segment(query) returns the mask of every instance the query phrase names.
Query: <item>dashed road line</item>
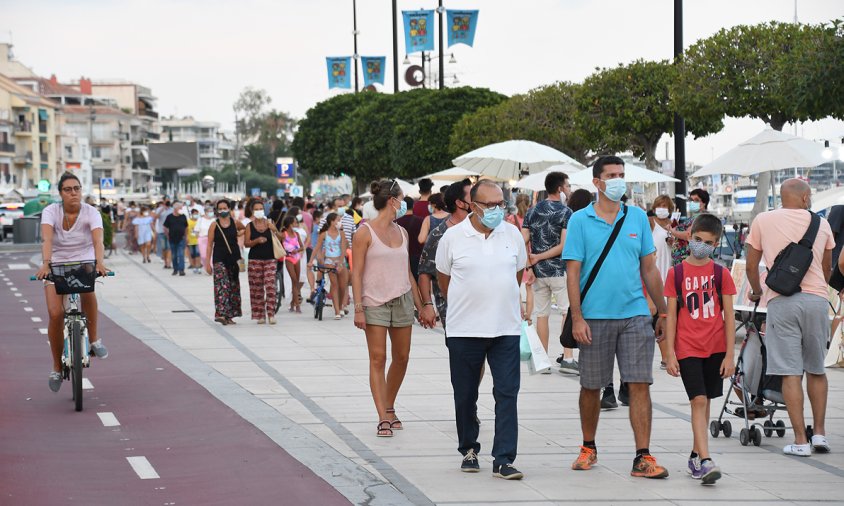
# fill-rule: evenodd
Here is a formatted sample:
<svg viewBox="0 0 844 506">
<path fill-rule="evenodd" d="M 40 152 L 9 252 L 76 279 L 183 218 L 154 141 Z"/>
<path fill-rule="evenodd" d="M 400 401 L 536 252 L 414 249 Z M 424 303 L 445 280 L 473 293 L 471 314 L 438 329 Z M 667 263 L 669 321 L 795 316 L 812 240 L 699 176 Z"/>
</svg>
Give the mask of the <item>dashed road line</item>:
<svg viewBox="0 0 844 506">
<path fill-rule="evenodd" d="M 28 270 L 32 268 L 29 264 L 25 263 L 9 263 L 8 265 L 8 269 L 11 270 Z"/>
<path fill-rule="evenodd" d="M 33 312 L 33 308 L 29 307 L 24 307 L 24 311 L 27 312 Z"/>
<path fill-rule="evenodd" d="M 82 386 L 83 390 L 91 390 L 95 388 L 88 378 L 83 377 L 82 382 Z"/>
<path fill-rule="evenodd" d="M 17 290 L 19 289 L 15 287 L 11 287 L 10 290 L 10 291 L 15 292 L 19 291 Z"/>
<path fill-rule="evenodd" d="M 125 457 L 140 479 L 159 479 L 160 477 L 146 457 L 142 456 Z"/>
<path fill-rule="evenodd" d="M 39 333 L 43 335 L 46 335 L 48 333 L 48 329 L 46 328 L 38 328 Z"/>
<path fill-rule="evenodd" d="M 32 321 L 37 323 L 38 322 L 42 322 L 42 319 L 39 317 L 31 317 L 31 319 Z"/>
<path fill-rule="evenodd" d="M 15 292 L 14 295 L 16 297 L 21 297 L 22 295 L 21 293 Z"/>
<path fill-rule="evenodd" d="M 121 426 L 115 415 L 111 412 L 98 412 L 97 415 L 102 423 L 104 427 L 108 427 Z"/>
</svg>

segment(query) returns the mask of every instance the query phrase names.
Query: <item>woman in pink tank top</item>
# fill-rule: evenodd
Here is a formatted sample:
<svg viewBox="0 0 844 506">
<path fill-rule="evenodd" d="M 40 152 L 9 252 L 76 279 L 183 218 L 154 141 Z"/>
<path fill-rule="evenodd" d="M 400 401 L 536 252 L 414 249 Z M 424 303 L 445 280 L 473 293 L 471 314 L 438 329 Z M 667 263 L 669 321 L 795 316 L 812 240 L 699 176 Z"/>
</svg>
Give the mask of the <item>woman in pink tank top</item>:
<svg viewBox="0 0 844 506">
<path fill-rule="evenodd" d="M 352 279 L 355 312 L 354 319 L 355 326 L 365 331 L 370 360 L 370 386 L 379 421 L 377 428 L 377 437 L 392 437 L 393 431 L 403 429 L 402 423 L 397 417 L 393 406 L 407 369 L 415 307 L 425 328 L 435 325 L 435 313 L 431 305 L 423 305 L 418 288 L 410 270 L 407 233 L 393 221 L 406 213 L 403 193 L 395 180 L 382 180 L 371 184 L 371 193 L 378 216 L 364 224 L 354 236 L 352 245 L 354 264 Z M 385 376 L 388 332 L 392 347 L 392 362 Z"/>
</svg>

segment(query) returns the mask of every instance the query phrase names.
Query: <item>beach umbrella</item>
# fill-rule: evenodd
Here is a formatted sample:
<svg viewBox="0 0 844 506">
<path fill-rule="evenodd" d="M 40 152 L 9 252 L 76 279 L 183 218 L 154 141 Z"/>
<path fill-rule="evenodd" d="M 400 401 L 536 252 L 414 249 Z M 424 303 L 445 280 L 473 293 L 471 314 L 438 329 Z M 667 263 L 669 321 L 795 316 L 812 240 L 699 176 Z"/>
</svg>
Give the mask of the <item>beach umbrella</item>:
<svg viewBox="0 0 844 506">
<path fill-rule="evenodd" d="M 747 176 L 769 171 L 773 171 L 798 167 L 803 168 L 815 167 L 828 161 L 823 156 L 823 146 L 815 142 L 783 132 L 770 129 L 766 129 L 752 138 L 748 139 L 695 172 L 691 177 L 697 177 L 721 174 L 733 174 Z"/>
<path fill-rule="evenodd" d="M 629 163 L 625 165 L 625 181 L 628 183 L 642 183 L 646 184 L 674 182 L 680 181 L 674 178 L 646 168 L 642 166 Z M 588 188 L 593 188 L 592 183 L 593 176 L 591 169 L 579 172 L 571 176 L 570 180 L 572 185 Z"/>
<path fill-rule="evenodd" d="M 480 176 L 480 173 L 459 167 L 454 167 L 452 168 L 443 170 L 424 176 L 425 177 L 434 180 L 453 182 L 459 181 L 467 178 Z"/>
<path fill-rule="evenodd" d="M 512 140 L 494 144 L 491 144 L 467 153 L 453 160 L 455 165 L 464 169 L 475 171 L 488 178 L 503 181 L 509 181 L 518 180 L 525 173 L 533 174 L 544 170 L 551 166 L 566 163 L 574 165 L 580 165 L 577 161 L 562 152 L 550 147 L 532 141 L 522 140 Z"/>
<path fill-rule="evenodd" d="M 562 172 L 566 174 L 570 177 L 574 174 L 584 170 L 583 166 L 570 164 L 566 164 L 554 165 L 543 171 L 526 176 L 512 185 L 513 188 L 517 188 L 526 189 L 534 191 L 545 191 L 545 179 L 548 173 L 553 172 Z"/>
</svg>

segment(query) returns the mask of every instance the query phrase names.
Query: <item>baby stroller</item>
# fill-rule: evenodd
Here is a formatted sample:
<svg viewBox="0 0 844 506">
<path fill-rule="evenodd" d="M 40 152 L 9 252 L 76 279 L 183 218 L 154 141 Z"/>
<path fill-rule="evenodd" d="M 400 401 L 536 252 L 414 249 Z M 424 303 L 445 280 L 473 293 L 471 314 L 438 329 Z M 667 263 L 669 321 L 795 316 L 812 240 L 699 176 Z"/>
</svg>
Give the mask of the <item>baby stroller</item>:
<svg viewBox="0 0 844 506">
<path fill-rule="evenodd" d="M 751 443 L 760 447 L 763 433 L 766 437 L 771 437 L 774 433 L 781 438 L 785 436 L 787 426 L 783 420 L 773 420 L 777 411 L 786 409 L 782 395 L 782 376 L 767 376 L 767 360 L 764 331 L 760 331 L 765 321 L 765 316 L 757 313 L 755 306 L 751 313 L 744 312 L 739 330 L 744 327 L 746 334 L 739 353 L 735 371 L 730 381 L 730 387 L 718 418 L 710 422 L 710 434 L 717 438 L 720 433 L 729 438 L 732 433 L 732 426 L 729 420 L 724 420 L 725 414 L 743 418 L 744 426 L 739 433 L 739 441 L 744 447 Z M 807 426 L 806 431 L 810 440 L 813 432 L 811 426 Z M 734 393 L 738 400 L 730 400 Z M 764 419 L 763 424 L 756 421 Z"/>
</svg>

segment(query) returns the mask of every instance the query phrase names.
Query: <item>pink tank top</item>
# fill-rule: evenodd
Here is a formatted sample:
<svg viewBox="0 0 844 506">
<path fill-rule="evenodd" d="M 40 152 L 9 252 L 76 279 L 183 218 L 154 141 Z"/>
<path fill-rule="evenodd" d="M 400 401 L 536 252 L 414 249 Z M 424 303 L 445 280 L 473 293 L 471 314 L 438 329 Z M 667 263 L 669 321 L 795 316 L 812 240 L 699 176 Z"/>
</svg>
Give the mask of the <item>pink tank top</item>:
<svg viewBox="0 0 844 506">
<path fill-rule="evenodd" d="M 371 237 L 371 243 L 366 253 L 364 269 L 362 276 L 362 296 L 361 300 L 364 306 L 372 307 L 381 305 L 403 295 L 411 290 L 411 285 L 408 277 L 409 265 L 408 240 L 405 230 L 399 226 L 402 234 L 402 243 L 400 247 L 393 248 L 383 243 L 368 223 L 363 223 L 369 230 Z"/>
</svg>

